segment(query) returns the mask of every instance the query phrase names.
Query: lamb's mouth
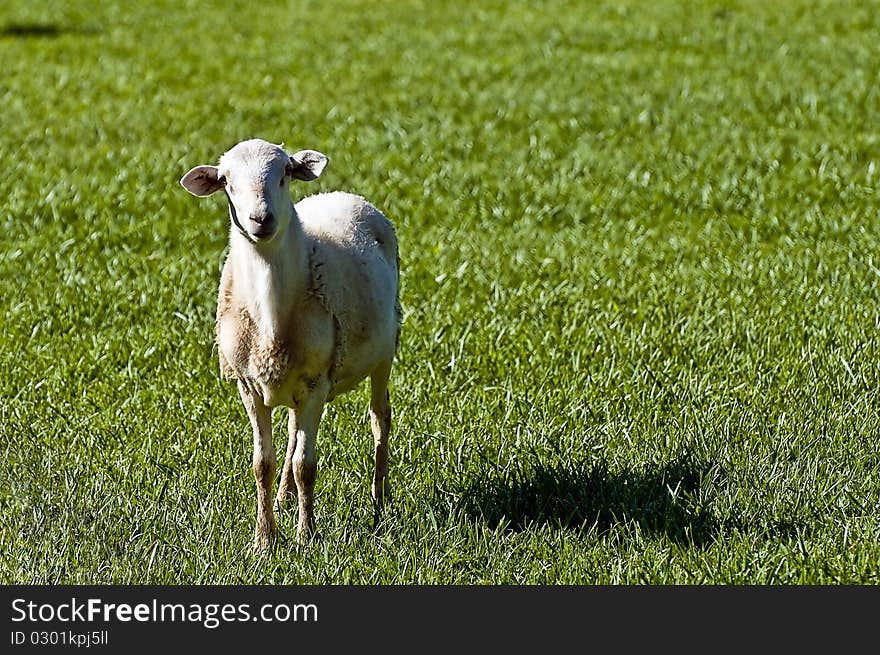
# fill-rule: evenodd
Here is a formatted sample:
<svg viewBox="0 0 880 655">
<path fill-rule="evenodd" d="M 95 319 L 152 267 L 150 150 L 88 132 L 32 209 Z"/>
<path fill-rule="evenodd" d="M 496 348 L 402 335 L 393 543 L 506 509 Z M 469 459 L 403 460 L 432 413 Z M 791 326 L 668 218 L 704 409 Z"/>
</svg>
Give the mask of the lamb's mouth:
<svg viewBox="0 0 880 655">
<path fill-rule="evenodd" d="M 276 232 L 274 226 L 267 227 L 261 226 L 256 229 L 249 232 L 249 236 L 256 242 L 261 242 L 270 241 L 275 236 Z"/>
</svg>

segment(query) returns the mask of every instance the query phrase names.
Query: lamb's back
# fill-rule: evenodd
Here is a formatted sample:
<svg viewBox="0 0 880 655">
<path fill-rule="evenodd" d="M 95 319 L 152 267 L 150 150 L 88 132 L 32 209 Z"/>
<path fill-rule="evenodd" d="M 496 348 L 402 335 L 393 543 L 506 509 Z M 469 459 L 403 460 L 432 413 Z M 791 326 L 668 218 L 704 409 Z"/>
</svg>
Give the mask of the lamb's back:
<svg viewBox="0 0 880 655">
<path fill-rule="evenodd" d="M 400 317 L 398 298 L 399 271 L 397 243 L 393 226 L 383 213 L 361 196 L 343 192 L 331 192 L 306 197 L 294 205 L 308 242 L 314 292 L 337 318 L 345 341 L 344 348 L 350 357 L 363 348 L 368 359 L 385 357 L 396 348 Z"/>
</svg>

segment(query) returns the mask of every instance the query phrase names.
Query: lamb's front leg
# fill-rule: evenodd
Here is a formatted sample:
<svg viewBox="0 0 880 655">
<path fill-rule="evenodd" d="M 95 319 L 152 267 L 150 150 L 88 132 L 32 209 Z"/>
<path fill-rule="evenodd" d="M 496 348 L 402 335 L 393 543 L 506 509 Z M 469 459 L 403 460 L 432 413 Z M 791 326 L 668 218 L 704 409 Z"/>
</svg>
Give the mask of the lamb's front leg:
<svg viewBox="0 0 880 655">
<path fill-rule="evenodd" d="M 277 529 L 272 506 L 272 489 L 276 467 L 274 447 L 272 443 L 271 408 L 267 407 L 260 396 L 249 389 L 243 382 L 239 380 L 238 387 L 241 398 L 251 423 L 254 441 L 253 460 L 253 469 L 256 483 L 257 503 L 254 547 L 258 550 L 266 550 L 274 540 L 277 534 Z"/>
<path fill-rule="evenodd" d="M 296 429 L 295 448 L 292 463 L 293 472 L 298 494 L 299 516 L 297 539 L 300 544 L 306 544 L 312 531 L 314 523 L 314 489 L 317 471 L 316 440 L 318 426 L 328 389 L 322 387 L 303 399 L 294 411 L 295 417 L 292 421 Z"/>
<path fill-rule="evenodd" d="M 288 426 L 289 438 L 276 500 L 276 503 L 279 509 L 287 509 L 297 496 L 296 484 L 293 472 L 293 460 L 297 443 L 297 427 L 296 412 L 291 408 L 288 417 Z"/>
</svg>

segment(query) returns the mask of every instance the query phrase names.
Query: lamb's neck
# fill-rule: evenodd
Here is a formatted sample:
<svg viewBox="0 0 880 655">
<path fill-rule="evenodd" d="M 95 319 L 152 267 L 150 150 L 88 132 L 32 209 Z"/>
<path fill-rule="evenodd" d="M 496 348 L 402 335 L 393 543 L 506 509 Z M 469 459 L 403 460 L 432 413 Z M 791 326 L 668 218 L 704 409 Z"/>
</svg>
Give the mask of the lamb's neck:
<svg viewBox="0 0 880 655">
<path fill-rule="evenodd" d="M 237 249 L 236 285 L 240 294 L 246 301 L 250 315 L 257 324 L 262 337 L 271 341 L 283 338 L 297 297 L 306 293 L 309 280 L 308 252 L 301 226 L 295 216 L 289 227 L 268 244 L 255 244 L 241 234 L 234 234 L 231 248 Z"/>
</svg>

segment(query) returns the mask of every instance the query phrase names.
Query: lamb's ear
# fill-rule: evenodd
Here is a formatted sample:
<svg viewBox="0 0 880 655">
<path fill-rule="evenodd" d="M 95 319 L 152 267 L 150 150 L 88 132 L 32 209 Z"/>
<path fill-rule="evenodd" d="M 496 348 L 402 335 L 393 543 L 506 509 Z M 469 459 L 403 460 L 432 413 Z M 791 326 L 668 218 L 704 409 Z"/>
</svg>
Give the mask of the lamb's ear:
<svg viewBox="0 0 880 655">
<path fill-rule="evenodd" d="M 319 177 L 329 161 L 327 156 L 317 151 L 311 150 L 302 150 L 290 156 L 290 164 L 288 172 L 293 178 L 304 181 L 313 181 Z"/>
<path fill-rule="evenodd" d="M 218 168 L 214 166 L 202 165 L 193 168 L 189 171 L 181 178 L 180 183 L 183 187 L 193 195 L 201 197 L 208 196 L 223 188 L 224 184 L 218 173 Z"/>
</svg>

